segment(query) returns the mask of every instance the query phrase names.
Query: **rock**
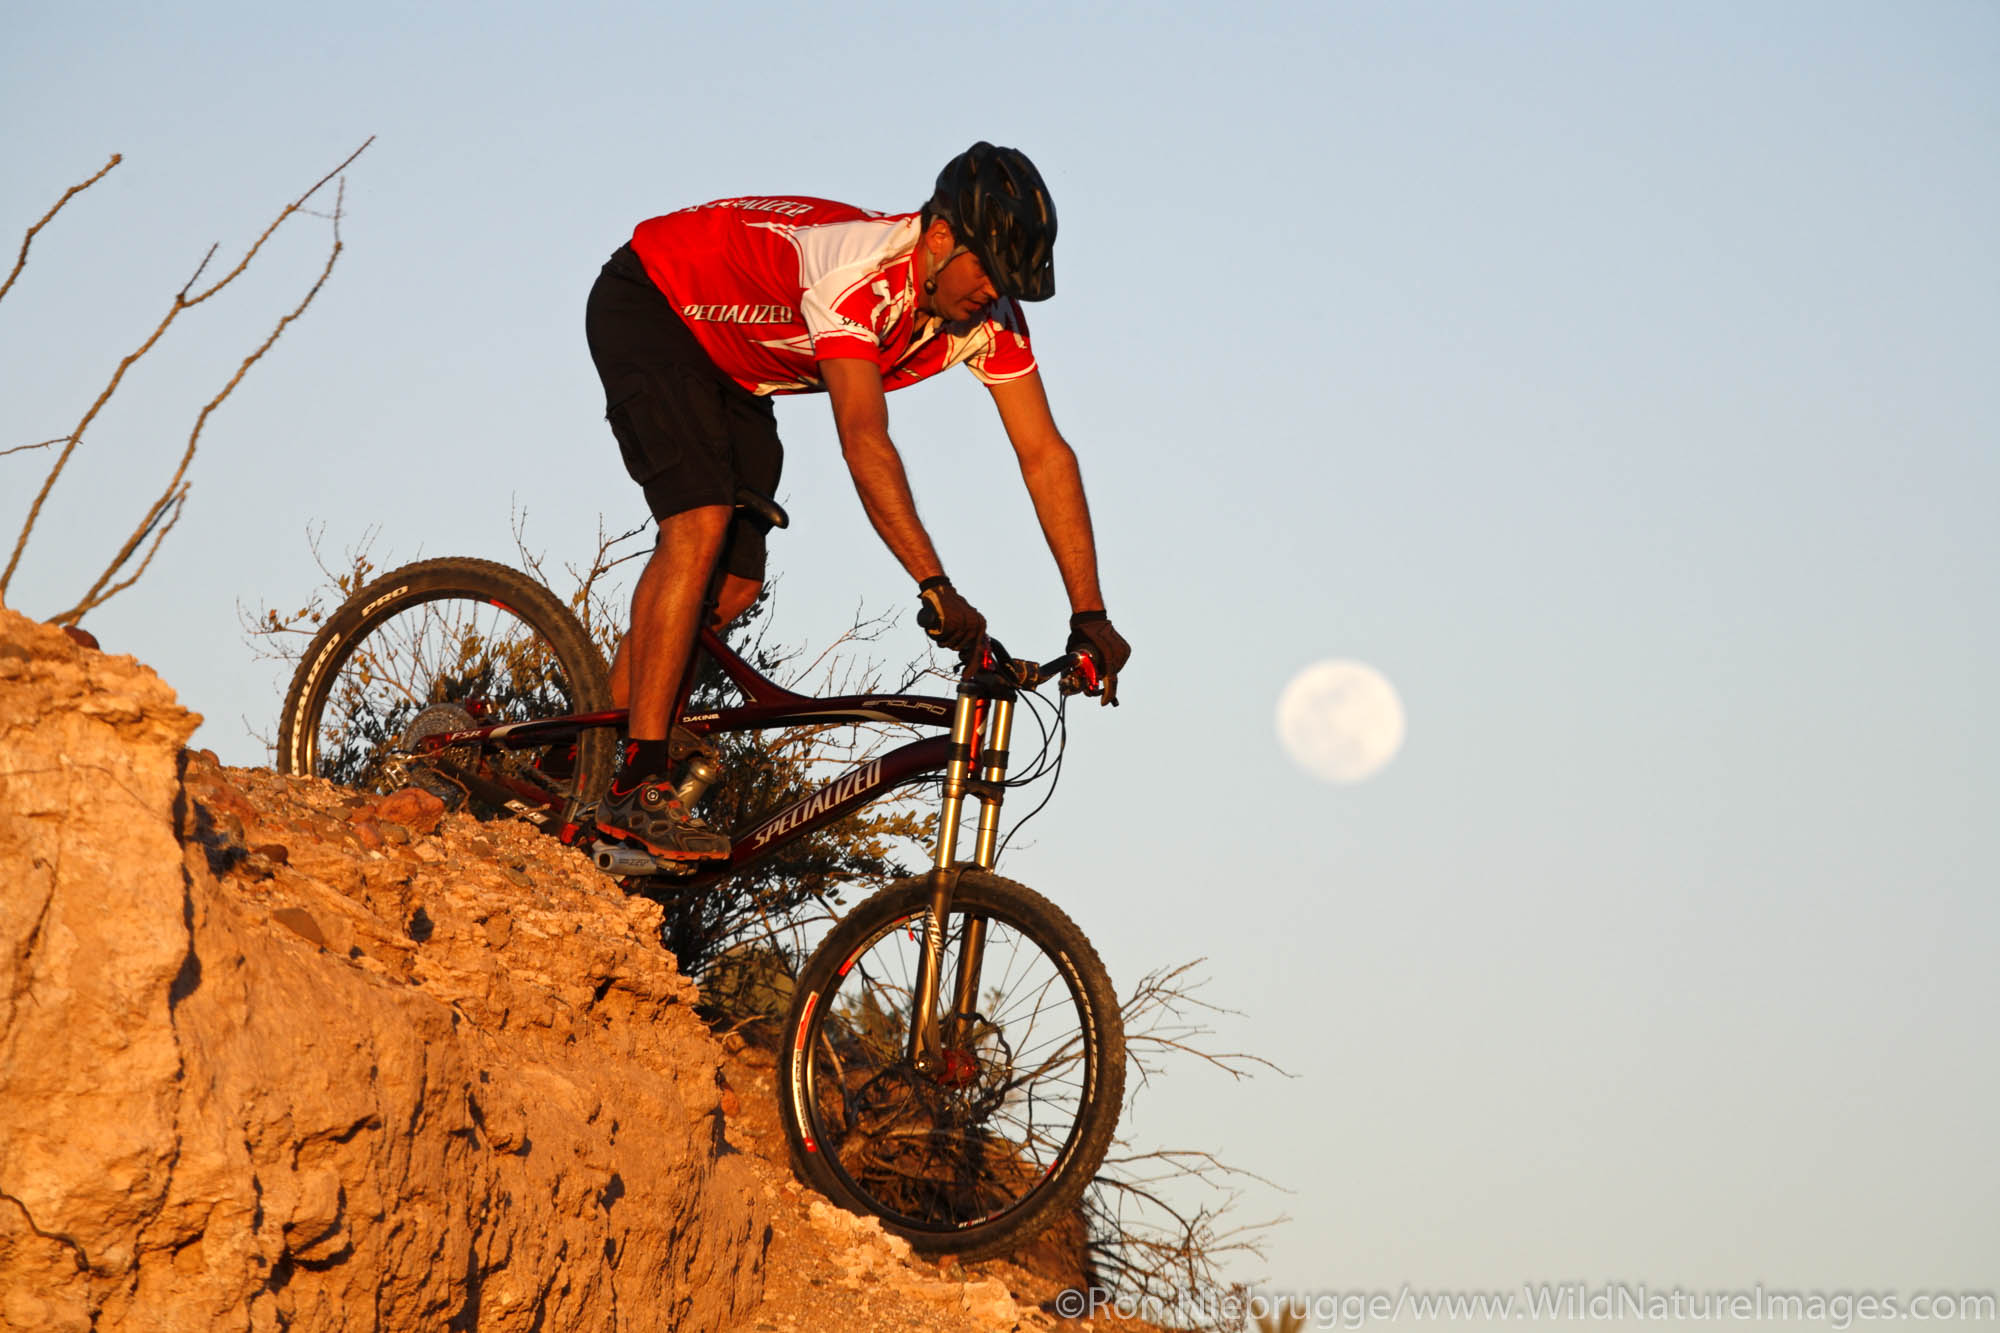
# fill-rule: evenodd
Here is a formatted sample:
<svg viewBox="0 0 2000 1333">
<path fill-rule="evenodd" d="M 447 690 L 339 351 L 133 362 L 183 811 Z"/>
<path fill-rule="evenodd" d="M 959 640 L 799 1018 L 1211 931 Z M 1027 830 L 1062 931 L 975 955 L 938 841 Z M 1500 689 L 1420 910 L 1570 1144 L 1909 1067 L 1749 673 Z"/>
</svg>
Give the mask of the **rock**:
<svg viewBox="0 0 2000 1333">
<path fill-rule="evenodd" d="M 324 935 L 318 924 L 308 912 L 295 906 L 276 909 L 272 914 L 273 920 L 317 947 L 327 947 Z"/>
<path fill-rule="evenodd" d="M 965 1283 L 961 1298 L 961 1308 L 979 1324 L 986 1327 L 1011 1328 L 1021 1320 L 1022 1312 L 1004 1283 L 995 1278 Z"/>
<path fill-rule="evenodd" d="M 247 796 L 217 771 L 206 771 L 190 781 L 189 789 L 201 807 L 209 811 L 212 817 L 230 816 L 242 822 L 256 819 L 256 809 Z"/>
<path fill-rule="evenodd" d="M 0 683 L 0 1039 L 0 1195 L 0 1271 L 49 1305 L 55 1325 L 71 1320 L 64 1310 L 96 1311 L 79 1269 L 129 1272 L 136 1261 L 140 1229 L 165 1201 L 183 1069 L 171 1008 L 193 976 L 182 853 L 174 829 L 180 747 L 200 720 L 133 659 L 83 652 L 61 632 L 0 609 L 0 633 L 22 670 Z"/>
<path fill-rule="evenodd" d="M 576 853 L 530 831 L 490 828 L 398 795 L 350 807 L 328 783 L 226 769 L 181 748 L 199 720 L 132 659 L 83 651 L 60 632 L 0 610 L 0 1144 L 0 1321 L 37 1330 L 216 1328 L 332 1330 L 363 1320 L 381 1328 L 724 1328 L 753 1309 L 764 1281 L 769 1201 L 719 1135 L 718 1049 L 687 1004 L 693 989 L 657 944 L 658 907 L 626 897 Z M 344 835 L 379 845 L 389 823 L 422 840 L 392 857 L 354 849 Z M 475 840 L 505 847 L 505 865 L 474 851 Z"/>
<path fill-rule="evenodd" d="M 445 811 L 444 802 L 434 794 L 415 787 L 406 787 L 380 801 L 376 807 L 376 818 L 387 824 L 392 823 L 403 827 L 410 833 L 423 837 L 435 831 Z"/>
</svg>

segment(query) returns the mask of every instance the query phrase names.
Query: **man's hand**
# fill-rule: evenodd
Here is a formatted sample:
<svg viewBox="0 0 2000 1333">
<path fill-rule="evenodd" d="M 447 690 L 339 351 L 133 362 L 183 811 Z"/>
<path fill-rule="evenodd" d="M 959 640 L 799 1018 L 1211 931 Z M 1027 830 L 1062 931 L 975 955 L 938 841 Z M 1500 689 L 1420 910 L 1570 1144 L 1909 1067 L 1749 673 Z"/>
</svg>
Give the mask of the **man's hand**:
<svg viewBox="0 0 2000 1333">
<path fill-rule="evenodd" d="M 1103 609 L 1076 612 L 1070 619 L 1071 631 L 1065 651 L 1087 651 L 1098 665 L 1103 681 L 1103 698 L 1105 703 L 1116 704 L 1115 691 L 1117 676 L 1131 656 L 1130 646 L 1111 624 Z"/>
<path fill-rule="evenodd" d="M 950 651 L 962 651 L 976 645 L 986 626 L 985 618 L 960 595 L 946 576 L 939 574 L 923 580 L 918 589 L 922 605 L 916 620 L 933 641 Z"/>
</svg>

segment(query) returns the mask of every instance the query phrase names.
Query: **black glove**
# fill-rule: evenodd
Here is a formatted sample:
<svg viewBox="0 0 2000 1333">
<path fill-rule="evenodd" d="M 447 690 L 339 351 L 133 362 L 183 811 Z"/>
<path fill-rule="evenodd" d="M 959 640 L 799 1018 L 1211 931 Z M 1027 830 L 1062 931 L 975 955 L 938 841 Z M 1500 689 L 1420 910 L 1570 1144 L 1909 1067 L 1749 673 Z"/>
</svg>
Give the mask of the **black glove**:
<svg viewBox="0 0 2000 1333">
<path fill-rule="evenodd" d="M 1087 651 L 1097 664 L 1102 679 L 1104 703 L 1116 705 L 1116 678 L 1131 656 L 1130 646 L 1111 624 L 1103 609 L 1076 612 L 1070 619 L 1071 632 L 1065 651 Z"/>
<path fill-rule="evenodd" d="M 940 574 L 924 580 L 918 587 L 922 605 L 916 620 L 934 642 L 950 651 L 963 651 L 976 645 L 986 629 L 986 619 L 960 595 L 946 576 Z"/>
</svg>

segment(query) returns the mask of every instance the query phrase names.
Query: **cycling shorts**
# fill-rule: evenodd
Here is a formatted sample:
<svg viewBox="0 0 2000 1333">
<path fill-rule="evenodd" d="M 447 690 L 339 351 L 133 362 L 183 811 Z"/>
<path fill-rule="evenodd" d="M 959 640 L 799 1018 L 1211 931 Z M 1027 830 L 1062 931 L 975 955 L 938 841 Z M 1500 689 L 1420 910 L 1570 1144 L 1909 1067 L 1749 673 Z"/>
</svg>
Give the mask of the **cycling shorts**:
<svg viewBox="0 0 2000 1333">
<path fill-rule="evenodd" d="M 611 256 L 593 286 L 586 309 L 586 334 L 606 394 L 606 417 L 617 439 L 627 472 L 640 485 L 656 520 L 708 505 L 733 505 L 738 485 L 774 498 L 783 463 L 772 400 L 744 389 L 715 366 L 662 293 L 654 286 L 628 243 Z M 761 522 L 739 512 L 732 521 L 721 564 L 729 573 L 761 582 L 766 567 L 766 530 Z"/>
</svg>

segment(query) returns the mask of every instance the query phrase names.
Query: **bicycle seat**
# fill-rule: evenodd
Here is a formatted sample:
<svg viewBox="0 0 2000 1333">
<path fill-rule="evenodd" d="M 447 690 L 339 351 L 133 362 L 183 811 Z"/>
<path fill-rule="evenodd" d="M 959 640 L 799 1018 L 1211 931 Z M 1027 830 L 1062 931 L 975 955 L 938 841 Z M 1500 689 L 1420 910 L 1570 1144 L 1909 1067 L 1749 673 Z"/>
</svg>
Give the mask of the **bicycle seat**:
<svg viewBox="0 0 2000 1333">
<path fill-rule="evenodd" d="M 767 528 L 783 529 L 789 526 L 789 517 L 785 510 L 773 499 L 744 486 L 738 486 L 735 495 L 735 508 L 760 520 Z"/>
</svg>

